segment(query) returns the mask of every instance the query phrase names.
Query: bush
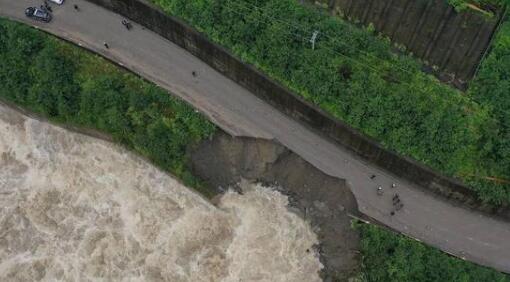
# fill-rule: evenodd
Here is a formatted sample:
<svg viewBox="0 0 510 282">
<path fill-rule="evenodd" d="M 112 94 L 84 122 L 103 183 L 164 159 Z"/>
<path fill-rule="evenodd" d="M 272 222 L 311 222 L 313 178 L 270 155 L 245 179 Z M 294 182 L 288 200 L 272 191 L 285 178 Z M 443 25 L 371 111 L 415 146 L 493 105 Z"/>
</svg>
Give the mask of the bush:
<svg viewBox="0 0 510 282">
<path fill-rule="evenodd" d="M 502 26 L 497 36 L 489 56 L 484 60 L 476 77 L 472 83 L 468 93 L 470 97 L 488 110 L 497 120 L 499 124 L 489 127 L 482 128 L 484 141 L 484 153 L 488 162 L 493 162 L 493 167 L 491 175 L 506 181 L 510 180 L 508 176 L 510 173 L 510 22 L 505 22 Z M 485 198 L 491 197 L 496 198 L 499 191 L 495 189 L 486 181 L 482 181 L 472 178 L 468 180 Z M 499 195 L 500 199 L 504 199 L 504 195 Z"/>
<path fill-rule="evenodd" d="M 472 263 L 455 258 L 414 240 L 393 233 L 376 226 L 356 223 L 354 227 L 361 232 L 362 274 L 365 281 L 411 281 L 415 282 L 426 281 L 430 282 L 435 281 L 440 282 L 449 281 L 453 282 L 458 281 L 466 282 L 471 281 L 475 282 L 484 281 L 499 282 L 510 281 L 510 277 L 506 275 L 485 267 L 478 266 Z"/>
<path fill-rule="evenodd" d="M 31 28 L 0 19 L 0 86 L 0 97 L 20 105 L 55 121 L 95 129 L 108 133 L 116 140 L 148 158 L 163 169 L 171 172 L 185 181 L 185 184 L 200 188 L 202 192 L 207 193 L 192 176 L 187 166 L 186 152 L 188 147 L 211 135 L 215 131 L 215 127 L 183 102 L 169 95 L 166 91 L 121 70 L 102 59 L 61 41 L 57 40 Z"/>
<path fill-rule="evenodd" d="M 215 41 L 225 46 L 244 61 L 254 65 L 311 102 L 366 134 L 378 140 L 382 145 L 403 155 L 411 157 L 447 175 L 457 177 L 469 183 L 479 194 L 480 198 L 495 205 L 510 203 L 510 185 L 492 181 L 485 177 L 510 178 L 510 170 L 503 171 L 506 162 L 500 154 L 503 150 L 494 151 L 495 141 L 503 129 L 487 104 L 479 105 L 458 91 L 439 83 L 436 79 L 421 72 L 421 65 L 408 56 L 398 56 L 393 53 L 389 42 L 374 35 L 369 31 L 355 28 L 336 18 L 328 16 L 298 4 L 296 0 L 260 0 L 250 2 L 243 0 L 152 0 L 167 12 L 185 20 Z M 310 38 L 314 30 L 320 31 L 315 50 L 311 49 Z M 497 143 L 508 149 L 508 144 Z"/>
</svg>

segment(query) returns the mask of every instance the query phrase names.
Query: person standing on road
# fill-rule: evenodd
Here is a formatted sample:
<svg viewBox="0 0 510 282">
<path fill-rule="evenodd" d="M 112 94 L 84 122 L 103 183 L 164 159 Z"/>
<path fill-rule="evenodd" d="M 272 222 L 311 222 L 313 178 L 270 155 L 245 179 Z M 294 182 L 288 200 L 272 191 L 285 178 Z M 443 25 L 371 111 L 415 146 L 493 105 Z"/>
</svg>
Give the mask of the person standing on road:
<svg viewBox="0 0 510 282">
<path fill-rule="evenodd" d="M 51 12 L 52 12 L 52 9 L 48 2 L 45 0 L 44 3 L 44 5 L 45 9 Z"/>
<path fill-rule="evenodd" d="M 380 185 L 377 189 L 377 194 L 379 195 L 383 195 L 383 190 L 381 186 Z"/>
<path fill-rule="evenodd" d="M 103 42 L 104 47 L 107 49 L 109 49 L 109 46 L 107 42 Z"/>
</svg>

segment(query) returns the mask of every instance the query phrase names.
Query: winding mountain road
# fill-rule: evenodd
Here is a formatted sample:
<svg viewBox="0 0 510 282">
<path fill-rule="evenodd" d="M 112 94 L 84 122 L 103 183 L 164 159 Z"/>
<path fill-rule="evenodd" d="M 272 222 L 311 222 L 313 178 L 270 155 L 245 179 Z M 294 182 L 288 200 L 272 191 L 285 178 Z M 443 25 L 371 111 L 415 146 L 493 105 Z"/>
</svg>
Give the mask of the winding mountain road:
<svg viewBox="0 0 510 282">
<path fill-rule="evenodd" d="M 355 195 L 361 212 L 409 236 L 425 242 L 455 256 L 510 273 L 510 223 L 494 219 L 478 213 L 455 206 L 435 196 L 424 192 L 414 185 L 361 160 L 349 152 L 325 139 L 262 101 L 248 91 L 222 75 L 184 50 L 154 33 L 136 24 L 130 32 L 121 23 L 122 17 L 85 1 L 69 0 L 61 7 L 54 7 L 54 21 L 48 24 L 32 21 L 24 16 L 24 9 L 28 6 L 39 6 L 42 1 L 24 0 L 0 0 L 0 16 L 29 24 L 82 46 L 110 59 L 166 89 L 190 103 L 223 129 L 233 135 L 272 139 L 277 140 L 318 168 L 330 175 L 346 179 Z M 396 190 L 405 204 L 403 209 L 391 217 L 392 195 Z M 386 192 L 381 196 L 377 196 L 376 189 L 380 184 Z M 74 11 L 73 4 L 79 4 L 80 12 Z M 109 43 L 110 49 L 104 48 L 103 42 Z M 391 183 L 396 183 L 398 188 L 390 188 Z M 195 70 L 198 76 L 190 75 Z M 374 174 L 376 179 L 369 178 Z"/>
</svg>

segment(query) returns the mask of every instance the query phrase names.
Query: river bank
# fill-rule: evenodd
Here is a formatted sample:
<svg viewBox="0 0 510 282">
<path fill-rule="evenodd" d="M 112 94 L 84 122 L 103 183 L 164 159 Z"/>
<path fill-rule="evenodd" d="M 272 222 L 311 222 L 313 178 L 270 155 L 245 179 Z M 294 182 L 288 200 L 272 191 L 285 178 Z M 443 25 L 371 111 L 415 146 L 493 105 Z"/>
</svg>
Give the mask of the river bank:
<svg viewBox="0 0 510 282">
<path fill-rule="evenodd" d="M 6 281 L 81 280 L 198 281 L 320 281 L 319 272 L 322 267 L 314 246 L 318 244 L 317 237 L 310 225 L 296 214 L 287 209 L 289 198 L 268 186 L 253 184 L 243 185 L 243 194 L 230 190 L 217 197 L 214 205 L 201 195 L 186 187 L 172 176 L 158 169 L 141 158 L 115 144 L 68 131 L 50 124 L 26 117 L 0 104 L 0 219 L 0 279 Z"/>
</svg>

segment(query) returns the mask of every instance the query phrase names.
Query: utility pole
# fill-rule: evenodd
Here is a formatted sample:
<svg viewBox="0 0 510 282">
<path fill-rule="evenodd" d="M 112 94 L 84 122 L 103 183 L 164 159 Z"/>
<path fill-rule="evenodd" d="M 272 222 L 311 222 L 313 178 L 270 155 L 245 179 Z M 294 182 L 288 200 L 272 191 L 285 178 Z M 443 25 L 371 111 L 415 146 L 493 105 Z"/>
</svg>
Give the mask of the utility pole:
<svg viewBox="0 0 510 282">
<path fill-rule="evenodd" d="M 319 31 L 315 30 L 317 31 L 314 31 L 310 40 L 310 43 L 312 43 L 312 50 L 314 50 L 315 46 L 316 39 L 319 33 Z"/>
</svg>

